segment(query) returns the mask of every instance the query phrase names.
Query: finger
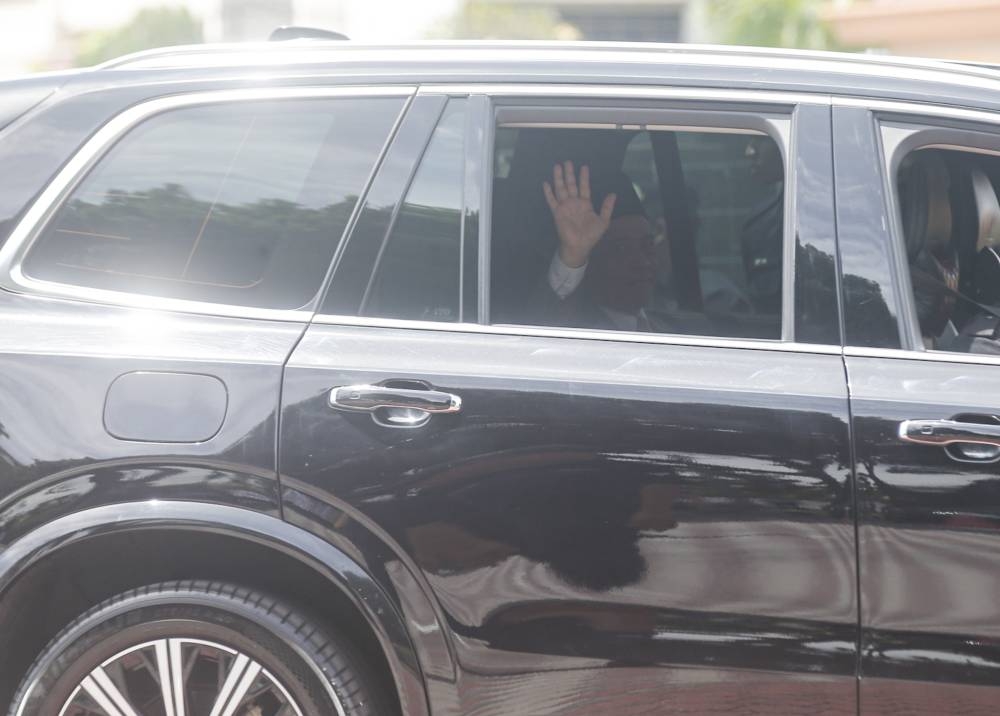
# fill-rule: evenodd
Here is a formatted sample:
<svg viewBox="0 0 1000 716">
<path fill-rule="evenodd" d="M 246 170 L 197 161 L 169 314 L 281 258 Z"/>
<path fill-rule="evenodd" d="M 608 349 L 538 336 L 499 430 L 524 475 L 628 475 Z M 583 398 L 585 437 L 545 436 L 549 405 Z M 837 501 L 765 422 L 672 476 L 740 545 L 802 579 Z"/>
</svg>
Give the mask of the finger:
<svg viewBox="0 0 1000 716">
<path fill-rule="evenodd" d="M 563 172 L 562 165 L 557 163 L 554 168 L 553 178 L 553 182 L 555 194 L 558 200 L 561 201 L 565 200 L 568 196 L 567 188 L 565 182 Z"/>
<path fill-rule="evenodd" d="M 580 169 L 580 185 L 579 187 L 580 197 L 589 200 L 591 199 L 590 179 L 589 170 L 589 166 L 585 165 Z"/>
<path fill-rule="evenodd" d="M 616 194 L 609 194 L 603 201 L 600 212 L 600 218 L 606 223 L 610 223 L 616 200 Z"/>
<path fill-rule="evenodd" d="M 564 166 L 564 170 L 568 193 L 571 198 L 575 198 L 579 196 L 576 175 L 572 161 L 567 160 Z"/>
<path fill-rule="evenodd" d="M 546 181 L 543 185 L 543 189 L 546 201 L 550 209 L 554 212 L 558 205 L 557 201 L 550 184 Z"/>
</svg>

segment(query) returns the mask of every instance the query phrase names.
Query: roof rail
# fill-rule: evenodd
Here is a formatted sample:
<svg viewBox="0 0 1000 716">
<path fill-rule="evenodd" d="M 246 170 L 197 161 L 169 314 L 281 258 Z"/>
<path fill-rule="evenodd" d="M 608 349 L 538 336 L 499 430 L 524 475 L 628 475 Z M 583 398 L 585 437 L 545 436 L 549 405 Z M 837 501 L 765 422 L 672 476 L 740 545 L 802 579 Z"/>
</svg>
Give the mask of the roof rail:
<svg viewBox="0 0 1000 716">
<path fill-rule="evenodd" d="M 333 31 L 317 28 L 298 26 L 279 26 L 273 31 L 269 37 L 269 41 L 281 41 L 299 39 L 340 40 L 350 40 L 346 35 Z"/>
<path fill-rule="evenodd" d="M 951 62 L 958 65 L 975 68 L 983 68 L 993 70 L 1000 70 L 1000 64 L 974 61 L 952 60 Z"/>
<path fill-rule="evenodd" d="M 447 51 L 519 51 L 534 59 L 544 53 L 638 53 L 667 62 L 686 56 L 697 58 L 694 64 L 713 62 L 718 58 L 738 62 L 744 57 L 771 68 L 779 63 L 786 66 L 806 60 L 818 70 L 849 72 L 854 69 L 879 72 L 904 71 L 911 74 L 925 72 L 927 77 L 944 72 L 969 85 L 988 81 L 991 89 L 1000 86 L 1000 69 L 974 63 L 889 56 L 710 45 L 640 43 L 456 41 L 382 44 L 361 42 L 343 42 L 343 34 L 306 28 L 288 28 L 289 33 L 277 34 L 286 28 L 279 28 L 274 34 L 283 39 L 312 38 L 310 42 L 277 42 L 194 45 L 147 50 L 110 60 L 97 66 L 97 70 L 135 68 L 180 69 L 210 62 L 221 67 L 227 54 L 242 63 L 270 57 L 269 64 L 281 61 L 281 56 L 288 51 L 296 63 L 324 61 L 324 53 L 331 53 L 328 61 L 333 61 L 339 53 L 368 53 L 384 51 L 414 51 L 443 53 Z"/>
</svg>

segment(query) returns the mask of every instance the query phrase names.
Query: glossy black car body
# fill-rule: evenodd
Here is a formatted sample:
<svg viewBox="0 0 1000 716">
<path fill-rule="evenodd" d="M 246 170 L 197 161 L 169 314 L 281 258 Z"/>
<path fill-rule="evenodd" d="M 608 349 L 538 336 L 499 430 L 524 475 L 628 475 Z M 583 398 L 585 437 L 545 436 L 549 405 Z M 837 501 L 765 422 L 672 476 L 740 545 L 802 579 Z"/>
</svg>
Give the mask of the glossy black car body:
<svg viewBox="0 0 1000 716">
<path fill-rule="evenodd" d="M 81 148 L 121 113 L 147 102 L 199 93 L 244 92 L 246 97 L 363 89 L 405 98 L 406 104 L 337 261 L 364 230 L 378 231 L 379 209 L 397 206 L 446 98 L 467 98 L 463 321 L 451 325 L 338 316 L 317 303 L 281 316 L 94 300 L 0 279 L 0 685 L 2 708 L 44 644 L 79 612 L 121 590 L 171 578 L 225 579 L 299 599 L 366 646 L 404 714 L 609 713 L 993 713 L 1000 698 L 1000 485 L 996 463 L 956 463 L 943 449 L 900 442 L 900 421 L 999 412 L 1000 367 L 995 359 L 924 352 L 907 330 L 877 121 L 889 119 L 989 133 L 1000 110 L 1000 76 L 994 70 L 900 60 L 674 47 L 498 45 L 379 47 L 314 43 L 150 52 L 89 71 L 0 83 L 0 241 L 16 235 Z M 602 108 L 650 106 L 700 111 L 782 112 L 788 116 L 793 215 L 782 340 L 610 337 L 595 332 L 489 326 L 485 254 L 488 250 L 491 137 L 497 108 L 569 100 Z M 387 381 L 460 395 L 463 409 L 403 431 L 329 405 L 331 388 Z M 197 377 L 199 400 L 176 398 L 179 390 Z M 135 389 L 120 381 L 146 375 Z"/>
</svg>

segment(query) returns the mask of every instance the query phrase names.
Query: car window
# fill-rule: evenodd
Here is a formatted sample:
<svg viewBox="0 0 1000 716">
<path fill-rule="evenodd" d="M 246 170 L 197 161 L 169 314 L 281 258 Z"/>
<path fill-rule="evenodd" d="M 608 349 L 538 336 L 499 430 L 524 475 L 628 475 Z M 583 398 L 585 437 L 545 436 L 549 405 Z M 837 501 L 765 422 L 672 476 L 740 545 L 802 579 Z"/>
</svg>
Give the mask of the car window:
<svg viewBox="0 0 1000 716">
<path fill-rule="evenodd" d="M 215 104 L 167 111 L 143 122 L 115 144 L 71 193 L 30 248 L 23 270 L 32 278 L 91 288 L 261 308 L 292 309 L 307 305 L 317 292 L 358 197 L 403 103 L 399 98 L 339 98 Z"/>
<path fill-rule="evenodd" d="M 781 339 L 782 272 L 785 181 L 783 151 L 768 133 L 743 129 L 623 128 L 522 125 L 497 127 L 494 185 L 491 284 L 492 321 L 498 323 L 767 339 Z M 582 199 L 584 166 L 589 180 L 590 201 Z M 614 205 L 601 217 L 608 195 L 614 195 Z M 572 249 L 581 236 L 590 250 Z M 599 240 L 592 243 L 595 221 Z"/>
<path fill-rule="evenodd" d="M 450 100 L 433 134 L 394 223 L 376 259 L 376 264 L 362 302 L 361 315 L 405 319 L 447 322 L 459 321 L 460 315 L 461 222 L 464 153 L 465 99 Z"/>
<path fill-rule="evenodd" d="M 931 350 L 968 353 L 1000 354 L 1000 203 L 997 190 L 1000 185 L 1000 156 L 953 149 L 926 148 L 910 152 L 899 163 L 895 184 L 901 244 L 909 274 L 910 296 L 924 347 Z"/>
</svg>

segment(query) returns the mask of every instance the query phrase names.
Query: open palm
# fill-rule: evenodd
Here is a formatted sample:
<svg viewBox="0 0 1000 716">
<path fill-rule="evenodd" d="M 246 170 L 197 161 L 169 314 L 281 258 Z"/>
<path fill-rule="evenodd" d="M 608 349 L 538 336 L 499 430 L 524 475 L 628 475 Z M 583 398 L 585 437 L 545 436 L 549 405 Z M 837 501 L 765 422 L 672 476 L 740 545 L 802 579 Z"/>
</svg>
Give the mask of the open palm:
<svg viewBox="0 0 1000 716">
<path fill-rule="evenodd" d="M 559 241 L 559 257 L 566 265 L 574 268 L 586 264 L 590 253 L 603 236 L 609 227 L 616 199 L 615 194 L 609 194 L 603 201 L 599 212 L 595 212 L 591 199 L 589 169 L 586 165 L 581 168 L 578 182 L 572 161 L 554 165 L 552 184 L 545 182 L 543 187 L 546 199 L 554 218 Z"/>
</svg>

